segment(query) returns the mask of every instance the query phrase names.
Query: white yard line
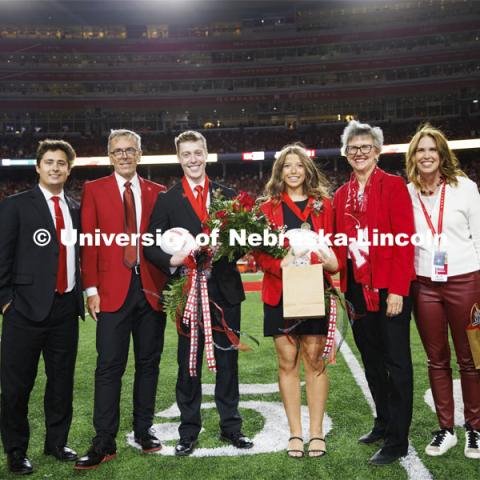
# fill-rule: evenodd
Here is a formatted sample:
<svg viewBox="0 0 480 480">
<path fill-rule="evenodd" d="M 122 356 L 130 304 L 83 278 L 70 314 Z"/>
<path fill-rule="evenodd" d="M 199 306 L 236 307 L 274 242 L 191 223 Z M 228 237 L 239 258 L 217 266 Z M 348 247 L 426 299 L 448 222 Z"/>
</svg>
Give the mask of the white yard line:
<svg viewBox="0 0 480 480">
<path fill-rule="evenodd" d="M 362 391 L 374 415 L 376 414 L 373 399 L 370 393 L 363 369 L 355 356 L 346 341 L 344 341 L 340 350 L 345 360 L 351 371 L 355 381 Z M 400 463 L 407 473 L 409 479 L 414 480 L 434 480 L 430 472 L 425 466 L 418 456 L 414 447 L 410 444 L 407 456 L 400 459 Z"/>
</svg>

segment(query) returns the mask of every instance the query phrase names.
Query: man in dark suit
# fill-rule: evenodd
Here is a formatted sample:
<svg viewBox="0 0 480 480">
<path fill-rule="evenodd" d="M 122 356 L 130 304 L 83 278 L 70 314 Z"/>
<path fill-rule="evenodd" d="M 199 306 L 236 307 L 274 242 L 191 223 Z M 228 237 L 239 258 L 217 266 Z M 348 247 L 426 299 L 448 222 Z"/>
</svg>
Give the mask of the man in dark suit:
<svg viewBox="0 0 480 480">
<path fill-rule="evenodd" d="M 33 468 L 26 454 L 29 441 L 28 405 L 29 397 L 35 381 L 40 353 L 44 357 L 47 381 L 44 400 L 46 433 L 44 452 L 61 460 L 76 460 L 77 454 L 66 446 L 72 415 L 73 382 L 78 340 L 78 316 L 84 316 L 84 309 L 80 275 L 78 245 L 70 245 L 74 229 L 79 230 L 79 205 L 66 196 L 63 189 L 75 158 L 75 152 L 69 143 L 58 140 L 46 140 L 39 143 L 36 168 L 40 182 L 34 189 L 8 197 L 0 206 L 0 223 L 2 230 L 0 237 L 0 304 L 3 315 L 0 374 L 1 386 L 1 408 L 0 423 L 2 439 L 10 471 L 19 474 L 30 474 Z M 61 229 L 68 235 L 61 243 Z"/>
<path fill-rule="evenodd" d="M 226 198 L 232 198 L 235 194 L 232 190 L 210 181 L 207 176 L 205 170 L 208 153 L 205 138 L 199 132 L 187 131 L 179 135 L 175 140 L 177 155 L 184 174 L 182 181 L 174 186 L 167 192 L 159 195 L 152 214 L 149 231 L 154 234 L 176 227 L 186 228 L 194 237 L 202 231 L 202 223 L 206 220 L 208 208 L 213 191 L 220 189 Z M 215 394 L 215 399 L 220 418 L 220 438 L 231 443 L 238 448 L 251 448 L 254 444 L 241 433 L 242 420 L 238 410 L 239 397 L 238 374 L 238 350 L 228 348 L 232 346 L 223 332 L 213 331 L 213 341 L 222 348 L 215 348 L 214 354 L 217 368 Z M 190 376 L 189 365 L 190 339 L 188 335 L 179 335 L 178 344 L 178 375 L 176 387 L 176 398 L 181 414 L 181 423 L 179 428 L 180 440 L 176 446 L 174 453 L 178 456 L 190 455 L 194 450 L 201 427 L 201 366 L 205 339 L 200 334 L 197 355 L 197 376 Z M 209 298 L 222 308 L 227 325 L 236 331 L 240 330 L 240 304 L 245 298 L 241 277 L 236 267 L 236 262 L 229 262 L 225 257 L 214 263 L 208 285 Z M 170 255 L 157 246 L 145 247 L 145 256 L 153 263 L 168 273 L 183 265 L 187 252 Z M 212 308 L 212 324 L 215 321 Z"/>
<path fill-rule="evenodd" d="M 94 424 L 96 435 L 87 454 L 76 462 L 75 469 L 82 470 L 97 468 L 101 464 L 116 457 L 116 437 L 119 428 L 121 381 L 127 362 L 131 335 L 133 339 L 135 359 L 135 375 L 133 391 L 133 427 L 136 441 L 145 453 L 156 452 L 163 447 L 151 430 L 154 412 L 160 360 L 164 342 L 165 316 L 160 310 L 158 294 L 164 285 L 166 277 L 159 269 L 145 260 L 138 242 L 130 242 L 124 247 L 114 242 L 110 245 L 102 244 L 82 247 L 82 272 L 83 284 L 86 290 L 88 311 L 97 322 L 96 342 L 98 355 L 95 376 Z M 108 153 L 115 172 L 111 175 L 85 184 L 82 199 L 81 216 L 83 233 L 94 234 L 97 229 L 103 234 L 112 235 L 127 234 L 131 238 L 146 232 L 151 212 L 159 192 L 165 190 L 163 186 L 141 178 L 136 170 L 141 158 L 141 137 L 134 132 L 127 130 L 112 130 L 108 142 Z"/>
</svg>

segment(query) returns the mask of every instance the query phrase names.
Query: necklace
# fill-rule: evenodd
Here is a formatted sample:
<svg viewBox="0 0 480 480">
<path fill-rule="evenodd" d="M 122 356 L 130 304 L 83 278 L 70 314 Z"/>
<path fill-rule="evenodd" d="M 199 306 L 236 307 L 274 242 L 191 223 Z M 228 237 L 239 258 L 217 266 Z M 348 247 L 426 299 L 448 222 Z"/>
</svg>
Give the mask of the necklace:
<svg viewBox="0 0 480 480">
<path fill-rule="evenodd" d="M 431 196 L 435 194 L 437 190 L 438 187 L 441 186 L 444 181 L 444 177 L 440 177 L 440 179 L 438 183 L 434 186 L 433 190 L 428 189 L 424 190 L 421 190 L 420 193 L 425 196 Z"/>
</svg>

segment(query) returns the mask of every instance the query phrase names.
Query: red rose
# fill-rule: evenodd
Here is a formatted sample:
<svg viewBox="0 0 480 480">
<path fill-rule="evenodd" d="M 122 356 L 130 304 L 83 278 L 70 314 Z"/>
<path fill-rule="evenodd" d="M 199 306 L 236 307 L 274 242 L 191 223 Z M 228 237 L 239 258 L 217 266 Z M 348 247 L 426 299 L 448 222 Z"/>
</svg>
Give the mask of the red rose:
<svg viewBox="0 0 480 480">
<path fill-rule="evenodd" d="M 220 210 L 215 213 L 215 217 L 218 219 L 222 219 L 226 217 L 228 213 L 227 212 L 226 210 Z"/>
<path fill-rule="evenodd" d="M 245 211 L 251 211 L 255 205 L 255 201 L 249 196 L 247 192 L 243 191 L 235 198 L 239 201 L 237 202 L 242 206 Z"/>
</svg>

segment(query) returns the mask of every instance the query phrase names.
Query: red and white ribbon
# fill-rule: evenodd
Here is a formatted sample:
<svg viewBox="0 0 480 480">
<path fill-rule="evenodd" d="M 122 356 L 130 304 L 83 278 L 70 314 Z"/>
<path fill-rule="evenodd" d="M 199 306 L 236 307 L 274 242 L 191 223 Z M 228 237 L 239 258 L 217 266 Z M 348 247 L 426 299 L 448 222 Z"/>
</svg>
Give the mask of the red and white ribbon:
<svg viewBox="0 0 480 480">
<path fill-rule="evenodd" d="M 327 336 L 323 354 L 322 357 L 323 360 L 328 360 L 333 351 L 332 359 L 334 359 L 335 338 L 337 315 L 337 307 L 336 300 L 334 295 L 330 295 L 330 307 Z"/>
<path fill-rule="evenodd" d="M 199 330 L 200 325 L 198 307 L 198 282 L 200 289 L 200 302 L 201 302 L 205 350 L 208 369 L 213 372 L 217 372 L 214 353 L 214 349 L 212 327 L 206 276 L 204 272 L 198 272 L 195 268 L 190 271 L 192 276 L 190 290 L 187 299 L 182 322 L 190 328 L 189 372 L 191 377 L 197 376 L 197 358 Z"/>
</svg>

